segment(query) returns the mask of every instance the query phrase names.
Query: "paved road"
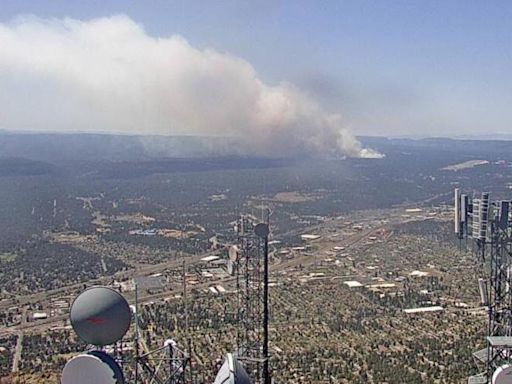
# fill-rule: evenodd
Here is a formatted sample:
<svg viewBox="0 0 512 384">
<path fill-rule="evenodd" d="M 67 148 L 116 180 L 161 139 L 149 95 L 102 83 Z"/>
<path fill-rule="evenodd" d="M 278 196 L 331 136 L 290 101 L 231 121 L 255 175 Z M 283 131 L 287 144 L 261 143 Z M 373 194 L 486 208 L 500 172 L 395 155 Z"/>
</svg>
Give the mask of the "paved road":
<svg viewBox="0 0 512 384">
<path fill-rule="evenodd" d="M 388 223 L 376 226 L 370 229 L 359 232 L 343 238 L 335 239 L 322 238 L 310 243 L 320 245 L 319 249 L 315 251 L 315 255 L 300 254 L 292 259 L 273 263 L 270 267 L 270 272 L 272 273 L 281 271 L 301 265 L 305 267 L 318 261 L 318 256 L 326 251 L 331 251 L 334 245 L 345 247 L 345 252 L 351 247 L 365 240 L 381 229 L 388 228 L 394 224 L 412 220 L 404 218 L 397 214 L 387 216 Z M 25 323 L 9 328 L 0 329 L 0 335 L 5 334 L 21 333 L 27 331 L 33 332 L 37 331 L 39 332 L 53 327 L 58 323 L 67 320 L 68 315 L 61 315 L 35 322 Z M 177 267 L 182 264 L 182 260 L 174 260 L 137 269 L 136 274 L 141 275 L 159 272 L 167 268 Z M 22 302 L 34 302 L 43 295 L 45 299 L 56 296 L 73 288 L 82 286 L 84 284 L 77 284 L 70 287 L 65 287 L 41 294 L 30 295 L 19 299 Z M 171 290 L 156 294 L 142 295 L 139 298 L 139 303 L 142 304 L 164 298 L 176 292 L 181 292 L 181 285 L 171 286 Z M 213 285 L 224 284 L 229 284 L 235 281 L 235 277 L 227 277 L 202 283 L 194 286 L 194 289 L 206 288 Z M 203 257 L 216 253 L 217 252 L 207 252 L 207 253 L 187 257 L 187 265 L 198 264 Z M 112 282 L 113 276 L 96 280 L 92 283 L 97 284 Z M 329 222 L 329 227 L 341 224 L 345 219 L 333 220 Z M 128 302 L 134 302 L 133 293 L 125 292 Z M 133 276 L 135 271 L 123 271 L 122 274 Z M 358 223 L 369 222 L 376 218 L 369 218 L 364 220 L 359 220 Z M 321 225 L 316 225 L 309 229 L 320 229 Z"/>
<path fill-rule="evenodd" d="M 19 332 L 18 334 L 17 343 L 16 347 L 13 361 L 12 370 L 13 373 L 18 372 L 19 368 L 19 362 L 21 361 L 22 351 L 23 340 L 24 336 L 23 332 Z"/>
</svg>

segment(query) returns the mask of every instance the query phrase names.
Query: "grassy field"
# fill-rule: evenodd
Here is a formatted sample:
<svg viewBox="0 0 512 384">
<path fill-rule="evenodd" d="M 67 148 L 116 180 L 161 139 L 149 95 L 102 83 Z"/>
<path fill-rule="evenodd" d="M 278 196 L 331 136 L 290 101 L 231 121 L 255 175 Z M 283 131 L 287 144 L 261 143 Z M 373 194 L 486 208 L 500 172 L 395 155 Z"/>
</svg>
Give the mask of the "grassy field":
<svg viewBox="0 0 512 384">
<path fill-rule="evenodd" d="M 0 262 L 5 263 L 13 262 L 17 257 L 17 255 L 13 253 L 0 253 Z"/>
</svg>

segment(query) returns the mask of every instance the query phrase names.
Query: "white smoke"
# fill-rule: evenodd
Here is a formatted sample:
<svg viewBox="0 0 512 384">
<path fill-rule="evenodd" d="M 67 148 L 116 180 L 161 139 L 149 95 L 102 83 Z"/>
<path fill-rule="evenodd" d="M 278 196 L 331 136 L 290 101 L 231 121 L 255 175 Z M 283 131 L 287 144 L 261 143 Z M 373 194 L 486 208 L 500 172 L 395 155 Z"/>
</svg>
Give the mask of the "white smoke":
<svg viewBox="0 0 512 384">
<path fill-rule="evenodd" d="M 193 47 L 181 37 L 155 38 L 148 35 L 143 28 L 126 16 L 116 16 L 88 21 L 27 18 L 0 25 L 0 127 L 12 130 L 106 132 L 134 134 L 193 135 L 232 137 L 243 152 L 251 154 L 282 156 L 304 153 L 310 154 L 345 155 L 356 157 L 381 157 L 380 153 L 364 148 L 343 126 L 340 115 L 327 113 L 320 105 L 291 84 L 284 82 L 274 86 L 266 84 L 259 79 L 255 70 L 248 62 L 234 56 L 209 49 L 201 50 Z"/>
</svg>

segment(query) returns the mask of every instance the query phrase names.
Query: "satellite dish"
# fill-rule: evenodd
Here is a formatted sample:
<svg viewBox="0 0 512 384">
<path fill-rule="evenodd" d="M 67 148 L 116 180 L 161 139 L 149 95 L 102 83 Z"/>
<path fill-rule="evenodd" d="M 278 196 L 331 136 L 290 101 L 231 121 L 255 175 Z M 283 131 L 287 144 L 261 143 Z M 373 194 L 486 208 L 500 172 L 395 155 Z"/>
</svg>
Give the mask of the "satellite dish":
<svg viewBox="0 0 512 384">
<path fill-rule="evenodd" d="M 257 236 L 261 238 L 265 238 L 268 237 L 269 233 L 270 233 L 268 225 L 264 223 L 260 223 L 255 226 L 254 231 Z"/>
<path fill-rule="evenodd" d="M 233 246 L 231 246 L 228 251 L 229 260 L 233 262 L 234 262 L 238 261 L 239 253 L 238 247 L 235 245 Z"/>
<path fill-rule="evenodd" d="M 512 365 L 503 365 L 496 369 L 496 370 L 492 376 L 492 384 L 508 384 L 512 383 Z"/>
<path fill-rule="evenodd" d="M 114 359 L 102 351 L 92 351 L 87 353 L 76 356 L 66 363 L 62 372 L 61 380 L 61 384 L 124 384 L 125 380 L 121 369 Z"/>
<path fill-rule="evenodd" d="M 165 339 L 164 346 L 166 347 L 171 346 L 173 348 L 177 347 L 177 345 L 176 341 L 175 341 L 171 339 L 167 339 L 166 341 Z"/>
<path fill-rule="evenodd" d="M 250 379 L 245 369 L 241 363 L 230 353 L 228 353 L 225 361 L 219 370 L 219 371 L 213 384 L 250 384 Z"/>
<path fill-rule="evenodd" d="M 98 286 L 87 289 L 76 298 L 71 307 L 70 314 L 71 325 L 78 336 L 86 343 L 97 346 L 103 346 L 115 343 L 125 335 L 129 328 L 131 320 L 132 314 L 130 307 L 124 297 L 116 291 L 110 288 Z"/>
</svg>

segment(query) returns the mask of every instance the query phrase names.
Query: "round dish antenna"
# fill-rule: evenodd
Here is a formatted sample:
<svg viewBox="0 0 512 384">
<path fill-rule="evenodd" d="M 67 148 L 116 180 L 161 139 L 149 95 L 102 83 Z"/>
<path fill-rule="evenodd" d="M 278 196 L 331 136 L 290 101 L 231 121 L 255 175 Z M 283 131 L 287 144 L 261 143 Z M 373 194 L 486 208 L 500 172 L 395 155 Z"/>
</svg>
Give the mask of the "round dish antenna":
<svg viewBox="0 0 512 384">
<path fill-rule="evenodd" d="M 61 384 L 124 384 L 125 380 L 121 369 L 114 359 L 102 351 L 92 351 L 87 353 L 76 356 L 67 362 L 63 370 L 61 378 Z"/>
<path fill-rule="evenodd" d="M 492 377 L 492 384 L 508 384 L 512 383 L 512 365 L 504 365 L 497 368 Z"/>
<path fill-rule="evenodd" d="M 215 380 L 213 384 L 250 384 L 250 379 L 245 369 L 241 363 L 230 353 L 228 353 L 225 361 L 219 370 Z"/>
<path fill-rule="evenodd" d="M 234 245 L 230 247 L 228 251 L 229 260 L 233 262 L 234 262 L 238 261 L 239 255 L 239 251 L 237 246 L 235 245 Z"/>
<path fill-rule="evenodd" d="M 255 226 L 254 231 L 257 236 L 261 238 L 265 238 L 268 237 L 269 233 L 270 233 L 268 225 L 264 223 L 260 223 Z"/>
<path fill-rule="evenodd" d="M 165 339 L 164 346 L 166 347 L 170 346 L 174 348 L 178 346 L 177 345 L 176 341 L 175 341 L 171 339 L 167 339 L 166 341 Z"/>
<path fill-rule="evenodd" d="M 98 286 L 87 289 L 76 298 L 71 307 L 70 314 L 71 325 L 78 336 L 86 343 L 97 346 L 103 346 L 115 343 L 125 335 L 129 328 L 132 315 L 129 305 L 123 296 L 116 291 L 110 288 Z"/>
</svg>

